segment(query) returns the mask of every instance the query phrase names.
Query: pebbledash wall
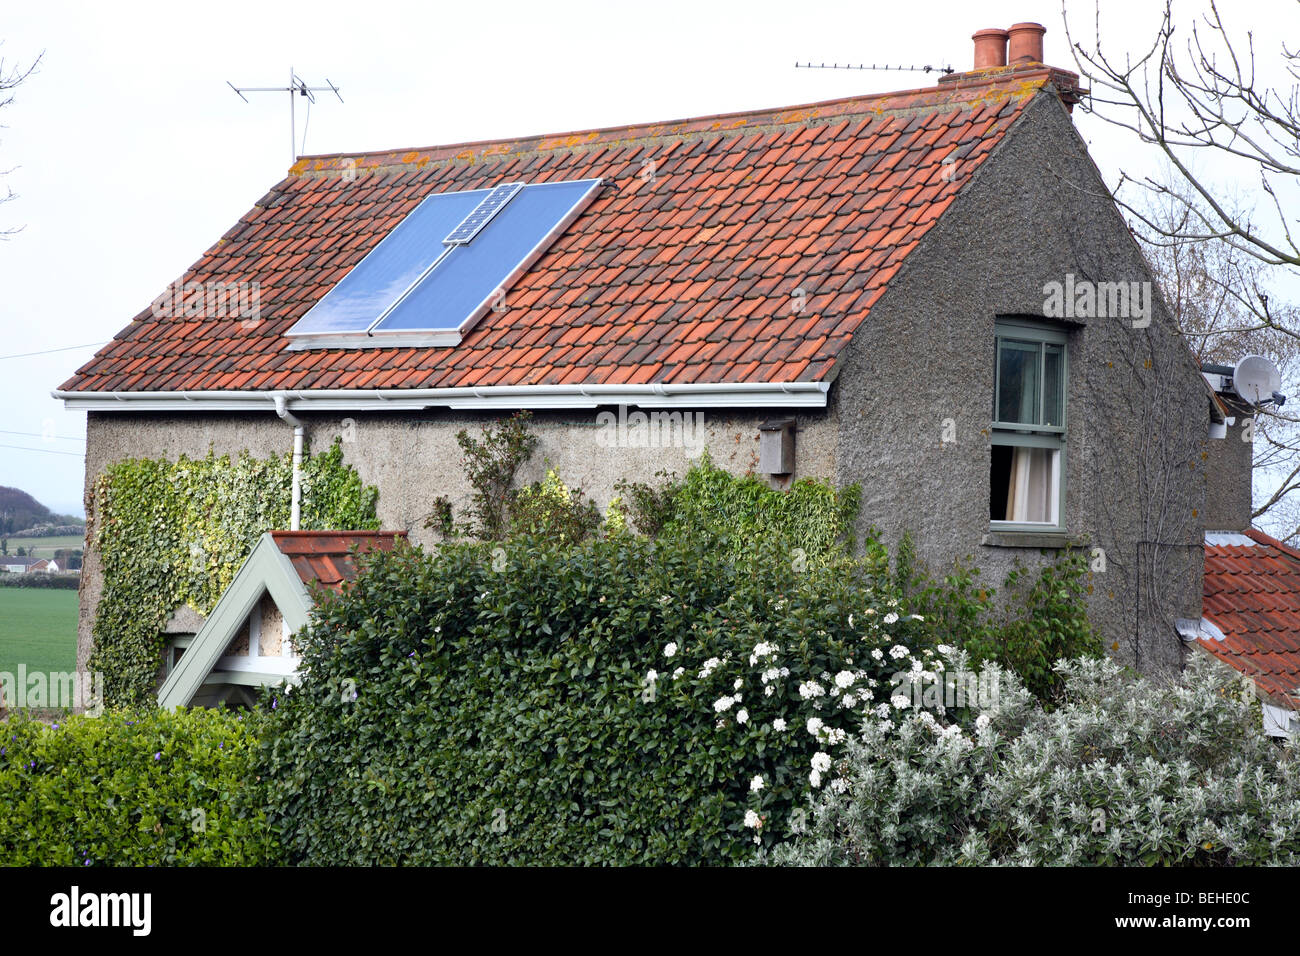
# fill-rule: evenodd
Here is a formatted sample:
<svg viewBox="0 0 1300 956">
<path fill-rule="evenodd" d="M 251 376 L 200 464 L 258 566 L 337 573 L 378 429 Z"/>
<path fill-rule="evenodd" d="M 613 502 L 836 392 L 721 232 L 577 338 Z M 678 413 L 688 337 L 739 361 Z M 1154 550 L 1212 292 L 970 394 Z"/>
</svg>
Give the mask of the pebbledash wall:
<svg viewBox="0 0 1300 956">
<path fill-rule="evenodd" d="M 1076 318 L 1069 323 L 1066 534 L 1058 537 L 989 534 L 990 444 L 995 319 L 999 316 L 1044 317 L 1044 286 L 1072 275 L 1087 281 L 1151 280 L 1147 268 L 1059 98 L 1041 94 L 903 266 L 852 341 L 824 409 L 702 409 L 705 443 L 715 463 L 737 474 L 758 468 L 759 424 L 788 416 L 797 422 L 794 478 L 811 477 L 863 485 L 859 538 L 873 527 L 890 546 L 910 531 L 922 558 L 934 571 L 969 556 L 994 588 L 1018 558 L 1032 567 L 1052 560 L 1066 542 L 1093 547 L 1090 612 L 1116 657 L 1150 673 L 1170 673 L 1181 665 L 1174 617 L 1200 619 L 1209 392 L 1159 301 L 1145 329 L 1124 317 Z M 470 496 L 454 434 L 500 416 L 432 409 L 416 413 L 337 413 L 325 417 L 299 411 L 316 450 L 342 434 L 346 459 L 378 490 L 381 526 L 406 531 L 417 544 L 435 539 L 422 525 L 439 494 L 463 508 Z M 269 408 L 264 413 L 89 413 L 86 484 L 112 461 L 127 458 L 231 453 L 282 454 L 290 449 L 291 431 Z M 603 447 L 595 410 L 536 412 L 537 449 L 522 478 L 540 479 L 548 464 L 604 507 L 620 478 L 649 481 L 662 469 L 684 473 L 696 458 L 687 447 Z M 83 572 L 78 660 L 83 665 L 90 651 L 92 621 L 103 584 L 98 555 L 90 551 Z"/>
<path fill-rule="evenodd" d="M 988 440 L 994 382 L 995 320 L 1001 316 L 1044 320 L 1046 285 L 1074 276 L 1081 281 L 1151 280 L 1145 261 L 1117 211 L 1064 106 L 1053 96 L 1041 94 L 914 252 L 854 337 L 836 386 L 839 412 L 838 480 L 864 483 L 862 523 L 874 523 L 888 542 L 910 529 L 932 570 L 968 554 L 981 567 L 983 581 L 997 588 L 1017 558 L 1032 566 L 1050 558 L 1062 542 L 1041 536 L 989 535 L 990 447 Z M 1172 673 L 1183 661 L 1173 619 L 1201 617 L 1209 391 L 1157 294 L 1150 320 L 1111 316 L 1073 319 L 1067 326 L 1066 541 L 1087 544 L 1090 556 L 1090 613 L 1115 657 L 1148 673 Z"/>
<path fill-rule="evenodd" d="M 471 489 L 465 477 L 456 433 L 465 427 L 472 433 L 509 412 L 453 412 L 443 408 L 395 413 L 352 412 L 323 415 L 294 412 L 305 423 L 310 447 L 319 451 L 341 436 L 345 459 L 356 468 L 362 480 L 379 488 L 378 517 L 384 530 L 406 530 L 414 544 L 432 544 L 438 536 L 423 527 L 438 495 L 449 496 L 458 512 L 470 503 Z M 88 413 L 86 472 L 87 485 L 112 462 L 130 458 L 200 457 L 209 453 L 236 455 L 245 449 L 259 458 L 290 452 L 293 431 L 268 407 L 264 413 Z M 661 447 L 606 446 L 600 436 L 608 434 L 596 410 L 534 411 L 534 431 L 540 442 L 519 477 L 524 484 L 542 478 L 551 466 L 570 487 L 579 486 L 604 509 L 620 479 L 654 482 L 661 469 L 683 475 L 699 457 L 699 450 L 677 441 Z M 739 475 L 758 468 L 759 425 L 772 418 L 794 418 L 797 423 L 796 472 L 781 483 L 808 477 L 835 480 L 835 411 L 801 409 L 733 412 L 715 409 L 680 411 L 698 415 L 704 442 L 714 463 Z M 81 585 L 78 662 L 83 668 L 91 652 L 94 615 L 104 583 L 98 555 L 90 548 L 85 558 Z"/>
</svg>

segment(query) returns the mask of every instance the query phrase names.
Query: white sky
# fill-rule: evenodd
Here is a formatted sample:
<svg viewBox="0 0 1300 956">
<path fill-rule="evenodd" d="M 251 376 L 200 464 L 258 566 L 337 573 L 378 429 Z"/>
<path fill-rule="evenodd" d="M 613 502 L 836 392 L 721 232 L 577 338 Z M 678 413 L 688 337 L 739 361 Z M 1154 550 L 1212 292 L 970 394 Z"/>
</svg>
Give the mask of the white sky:
<svg viewBox="0 0 1300 956">
<path fill-rule="evenodd" d="M 941 62 L 969 69 L 974 30 L 1035 19 L 1047 26 L 1046 61 L 1070 69 L 1058 2 L 1031 0 L 907 3 L 662 0 L 655 3 L 526 2 L 402 3 L 369 2 L 75 3 L 9 1 L 0 13 L 0 52 L 9 67 L 45 54 L 39 69 L 0 116 L 0 169 L 17 167 L 5 180 L 20 198 L 0 207 L 0 227 L 26 226 L 0 249 L 0 484 L 23 488 L 55 511 L 81 513 L 84 418 L 48 396 L 94 349 L 7 360 L 3 356 L 102 342 L 112 337 L 282 178 L 290 162 L 287 94 L 256 94 L 247 105 L 225 85 L 283 85 L 290 66 L 313 86 L 332 78 L 347 102 L 321 97 L 311 112 L 306 153 L 353 152 L 499 138 L 796 104 L 835 97 L 933 85 L 935 74 L 793 69 L 795 60 L 923 64 Z M 1103 34 L 1116 49 L 1148 45 L 1162 0 L 1101 0 Z M 1296 38 L 1296 3 L 1234 0 L 1223 7 L 1232 22 L 1258 31 L 1261 56 L 1283 37 Z M 1075 112 L 1107 179 L 1138 149 L 1113 130 Z M 1093 4 L 1069 0 L 1072 29 L 1090 25 Z"/>
</svg>

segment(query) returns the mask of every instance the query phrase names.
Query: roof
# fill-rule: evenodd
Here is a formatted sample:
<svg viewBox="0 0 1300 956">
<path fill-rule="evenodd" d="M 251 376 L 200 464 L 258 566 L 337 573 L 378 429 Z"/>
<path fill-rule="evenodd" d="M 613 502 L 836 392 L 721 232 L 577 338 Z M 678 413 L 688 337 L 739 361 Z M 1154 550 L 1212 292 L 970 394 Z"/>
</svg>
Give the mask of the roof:
<svg viewBox="0 0 1300 956">
<path fill-rule="evenodd" d="M 527 138 L 386 152 L 304 158 L 183 275 L 183 283 L 258 282 L 259 320 L 154 315 L 146 308 L 55 393 L 68 401 L 91 392 L 129 399 L 155 393 L 243 393 L 534 387 L 631 387 L 830 383 L 844 347 L 912 252 L 1036 96 L 1078 78 L 1048 67 L 1021 67 L 948 78 L 934 88 L 835 100 L 797 107 Z M 432 193 L 486 188 L 508 181 L 544 182 L 598 177 L 607 181 L 595 200 L 507 292 L 505 311 L 488 313 L 456 347 L 289 350 L 284 333 L 424 198 Z"/>
<path fill-rule="evenodd" d="M 322 531 L 271 531 L 270 535 L 278 549 L 288 558 L 299 577 L 305 584 L 318 583 L 336 592 L 341 592 L 343 585 L 356 577 L 357 571 L 354 555 L 376 549 L 391 551 L 399 539 L 406 539 L 406 533 L 399 531 L 354 531 L 344 532 Z"/>
<path fill-rule="evenodd" d="M 1222 641 L 1203 637 L 1194 642 L 1204 650 L 1253 678 L 1258 689 L 1276 704 L 1291 710 L 1300 709 L 1300 586 L 1300 552 L 1263 532 L 1251 528 L 1239 534 L 1206 534 L 1203 615 L 1224 634 Z"/>
</svg>

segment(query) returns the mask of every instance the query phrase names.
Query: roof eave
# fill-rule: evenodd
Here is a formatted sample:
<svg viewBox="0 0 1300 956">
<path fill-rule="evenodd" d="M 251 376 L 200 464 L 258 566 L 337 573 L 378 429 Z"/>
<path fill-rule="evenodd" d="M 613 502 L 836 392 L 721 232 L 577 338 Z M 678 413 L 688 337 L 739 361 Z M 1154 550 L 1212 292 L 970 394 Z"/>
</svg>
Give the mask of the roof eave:
<svg viewBox="0 0 1300 956">
<path fill-rule="evenodd" d="M 830 381 L 758 383 L 603 385 L 541 385 L 403 389 L 192 391 L 52 391 L 52 396 L 71 410 L 100 411 L 273 411 L 278 397 L 293 411 L 338 411 L 422 409 L 430 407 L 471 410 L 514 409 L 591 409 L 608 405 L 632 405 L 645 408 L 826 407 Z"/>
</svg>

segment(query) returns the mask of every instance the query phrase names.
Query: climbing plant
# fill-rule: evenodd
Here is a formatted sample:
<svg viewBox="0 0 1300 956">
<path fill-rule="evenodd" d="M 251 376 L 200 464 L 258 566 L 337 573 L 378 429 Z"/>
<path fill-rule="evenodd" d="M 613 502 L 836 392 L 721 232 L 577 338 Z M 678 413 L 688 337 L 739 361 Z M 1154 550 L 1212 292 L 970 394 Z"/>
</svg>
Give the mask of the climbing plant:
<svg viewBox="0 0 1300 956">
<path fill-rule="evenodd" d="M 656 537 L 710 533 L 727 542 L 730 550 L 738 555 L 751 551 L 757 542 L 770 543 L 790 551 L 800 548 L 811 561 L 852 550 L 852 528 L 859 509 L 860 486 L 855 483 L 838 489 L 826 482 L 809 478 L 797 480 L 787 491 L 773 488 L 753 474 L 736 476 L 714 464 L 706 451 L 682 479 L 660 472 L 660 485 L 621 481 L 615 487 L 626 504 L 631 522 L 640 533 Z"/>
<path fill-rule="evenodd" d="M 87 522 L 87 542 L 100 559 L 104 584 L 93 627 L 94 650 L 88 667 L 103 674 L 106 702 L 112 706 L 142 703 L 152 699 L 163 644 L 162 629 L 174 608 L 185 603 L 203 615 L 210 612 L 263 532 L 289 527 L 292 468 L 290 455 L 259 459 L 245 452 L 234 459 L 209 452 L 205 458 L 129 459 L 112 464 L 94 480 Z M 301 528 L 306 529 L 376 529 L 377 488 L 363 484 L 355 470 L 345 463 L 337 439 L 327 452 L 304 458 L 301 479 Z"/>
</svg>

